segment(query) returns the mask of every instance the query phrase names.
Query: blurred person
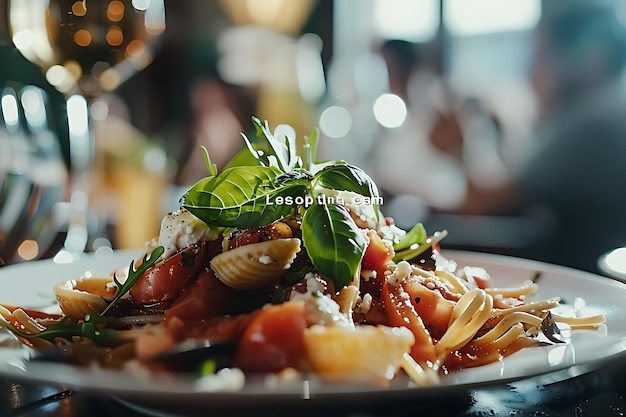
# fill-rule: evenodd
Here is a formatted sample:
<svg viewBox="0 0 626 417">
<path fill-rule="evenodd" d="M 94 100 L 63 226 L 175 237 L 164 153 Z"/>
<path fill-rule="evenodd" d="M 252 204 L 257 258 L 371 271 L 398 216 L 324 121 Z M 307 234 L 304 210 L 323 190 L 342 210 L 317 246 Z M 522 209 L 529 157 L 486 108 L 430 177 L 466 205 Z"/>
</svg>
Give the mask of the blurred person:
<svg viewBox="0 0 626 417">
<path fill-rule="evenodd" d="M 577 2 L 544 2 L 544 11 L 537 28 L 531 80 L 541 106 L 540 118 L 535 131 L 537 146 L 519 171 L 508 181 L 493 189 L 481 188 L 479 184 L 469 184 L 467 196 L 460 210 L 465 213 L 530 215 L 543 220 L 543 238 L 519 255 L 595 272 L 598 257 L 609 249 L 626 244 L 626 187 L 622 181 L 626 176 L 626 94 L 623 78 L 626 49 L 626 29 L 620 24 L 612 7 L 593 3 Z"/>
<path fill-rule="evenodd" d="M 449 93 L 452 104 L 436 109 L 429 133 L 429 140 L 433 147 L 457 160 L 463 170 L 464 174 L 470 182 L 478 184 L 482 187 L 493 187 L 503 183 L 508 176 L 509 168 L 506 159 L 503 154 L 503 127 L 499 118 L 487 105 L 483 99 L 476 96 L 458 97 L 454 94 Z"/>
<path fill-rule="evenodd" d="M 229 162 L 244 145 L 239 134 L 244 130 L 235 95 L 221 79 L 215 75 L 197 79 L 191 89 L 191 110 L 192 114 L 191 141 L 187 149 L 185 161 L 178 174 L 178 182 L 182 184 L 193 183 L 207 175 L 207 170 L 203 155 L 200 151 L 201 146 L 205 147 L 209 152 L 212 162 L 216 164 L 220 170 Z"/>
<path fill-rule="evenodd" d="M 427 51 L 408 41 L 391 39 L 384 42 L 379 50 L 385 60 L 389 79 L 389 91 L 401 98 L 406 106 L 406 117 L 400 126 L 382 129 L 369 153 L 371 164 L 371 172 L 380 188 L 386 192 L 385 203 L 388 212 L 401 227 L 409 227 L 425 217 L 429 205 L 447 209 L 457 206 L 465 193 L 465 180 L 462 168 L 457 159 L 433 146 L 428 138 L 428 128 L 431 124 L 434 114 L 434 103 L 429 99 L 428 106 L 425 101 L 416 102 L 431 94 L 429 90 L 422 90 L 420 95 L 413 90 L 417 88 L 424 89 L 427 85 L 430 89 L 439 82 L 437 75 L 429 67 Z"/>
</svg>

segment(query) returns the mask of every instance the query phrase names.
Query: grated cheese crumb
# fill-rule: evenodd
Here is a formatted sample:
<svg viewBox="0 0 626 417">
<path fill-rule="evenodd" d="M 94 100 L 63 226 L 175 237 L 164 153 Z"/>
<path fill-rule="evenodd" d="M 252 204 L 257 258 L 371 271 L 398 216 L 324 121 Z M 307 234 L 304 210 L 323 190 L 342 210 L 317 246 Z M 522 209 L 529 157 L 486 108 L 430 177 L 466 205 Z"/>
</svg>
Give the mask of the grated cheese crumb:
<svg viewBox="0 0 626 417">
<path fill-rule="evenodd" d="M 377 277 L 377 272 L 378 271 L 374 270 L 365 269 L 361 271 L 361 278 L 366 282 L 367 282 L 371 279 L 373 279 Z"/>
<path fill-rule="evenodd" d="M 386 277 L 387 282 L 392 285 L 396 286 L 406 279 L 411 274 L 412 270 L 411 265 L 405 261 L 400 261 L 396 266 L 395 271 Z"/>
</svg>

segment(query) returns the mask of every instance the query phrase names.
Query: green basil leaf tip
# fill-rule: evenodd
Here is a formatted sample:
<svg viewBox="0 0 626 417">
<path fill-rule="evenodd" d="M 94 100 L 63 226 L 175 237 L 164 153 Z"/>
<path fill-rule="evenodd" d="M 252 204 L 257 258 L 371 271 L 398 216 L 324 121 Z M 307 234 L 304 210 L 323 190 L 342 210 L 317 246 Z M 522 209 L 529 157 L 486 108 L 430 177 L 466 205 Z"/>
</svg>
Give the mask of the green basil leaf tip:
<svg viewBox="0 0 626 417">
<path fill-rule="evenodd" d="M 315 174 L 313 181 L 314 187 L 320 187 L 342 191 L 350 191 L 374 199 L 380 197 L 379 192 L 375 183 L 362 169 L 350 164 L 338 163 L 339 164 L 328 165 Z"/>
<path fill-rule="evenodd" d="M 302 220 L 302 241 L 312 262 L 321 275 L 330 278 L 338 289 L 349 284 L 357 278 L 361 261 L 368 243 L 365 233 L 357 227 L 347 210 L 341 206 L 333 205 L 314 204 L 306 210 Z"/>
</svg>

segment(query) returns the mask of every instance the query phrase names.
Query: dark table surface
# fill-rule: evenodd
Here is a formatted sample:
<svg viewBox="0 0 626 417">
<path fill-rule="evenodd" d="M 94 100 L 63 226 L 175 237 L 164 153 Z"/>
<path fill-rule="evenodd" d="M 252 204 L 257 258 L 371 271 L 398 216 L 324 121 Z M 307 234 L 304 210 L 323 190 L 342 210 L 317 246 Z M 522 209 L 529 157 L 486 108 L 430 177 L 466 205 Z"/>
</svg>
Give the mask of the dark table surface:
<svg viewBox="0 0 626 417">
<path fill-rule="evenodd" d="M 199 411 L 197 415 L 231 417 L 255 414 L 276 416 L 281 415 L 363 417 L 445 416 L 471 417 L 486 416 L 580 417 L 587 416 L 601 417 L 624 416 L 626 412 L 626 359 L 622 356 L 621 360 L 615 360 L 598 369 L 581 375 L 545 385 L 534 380 L 519 381 L 512 384 L 479 388 L 466 392 L 449 394 L 426 401 L 394 401 L 388 402 L 365 401 L 362 406 L 337 404 L 320 406 L 313 400 L 302 400 L 302 404 L 292 405 L 288 409 L 267 405 L 255 409 L 239 410 L 236 403 L 230 408 L 214 409 Z M 102 393 L 94 393 L 66 390 L 62 387 L 21 383 L 1 378 L 0 383 L 0 417 L 69 417 L 98 416 L 134 417 L 146 415 L 130 408 L 112 397 Z"/>
</svg>

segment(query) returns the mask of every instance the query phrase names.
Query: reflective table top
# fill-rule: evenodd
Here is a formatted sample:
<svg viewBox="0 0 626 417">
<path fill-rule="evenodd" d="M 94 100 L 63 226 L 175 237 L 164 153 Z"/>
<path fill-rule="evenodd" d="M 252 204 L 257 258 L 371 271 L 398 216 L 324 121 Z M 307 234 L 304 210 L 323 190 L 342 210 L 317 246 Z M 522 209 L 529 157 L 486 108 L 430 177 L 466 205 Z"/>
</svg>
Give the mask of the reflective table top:
<svg viewBox="0 0 626 417">
<path fill-rule="evenodd" d="M 343 407 L 339 404 L 321 407 L 316 405 L 314 400 L 303 400 L 302 407 L 285 409 L 275 408 L 263 410 L 276 416 L 297 414 L 302 417 L 319 415 L 349 417 L 380 417 L 430 416 L 473 417 L 486 416 L 545 417 L 624 416 L 626 412 L 626 363 L 614 362 L 604 368 L 559 382 L 547 385 L 538 385 L 530 379 L 503 386 L 478 388 L 467 393 L 444 398 L 433 398 L 433 402 L 416 404 L 409 401 L 374 404 L 369 402 L 362 407 Z M 147 415 L 135 407 L 121 402 L 116 398 L 100 394 L 64 390 L 60 387 L 26 384 L 0 379 L 0 417 L 52 417 L 105 416 L 134 417 Z M 236 417 L 250 414 L 250 410 L 236 411 L 237 405 L 230 409 L 200 410 L 198 415 Z M 162 417 L 173 414 L 157 414 Z"/>
</svg>

